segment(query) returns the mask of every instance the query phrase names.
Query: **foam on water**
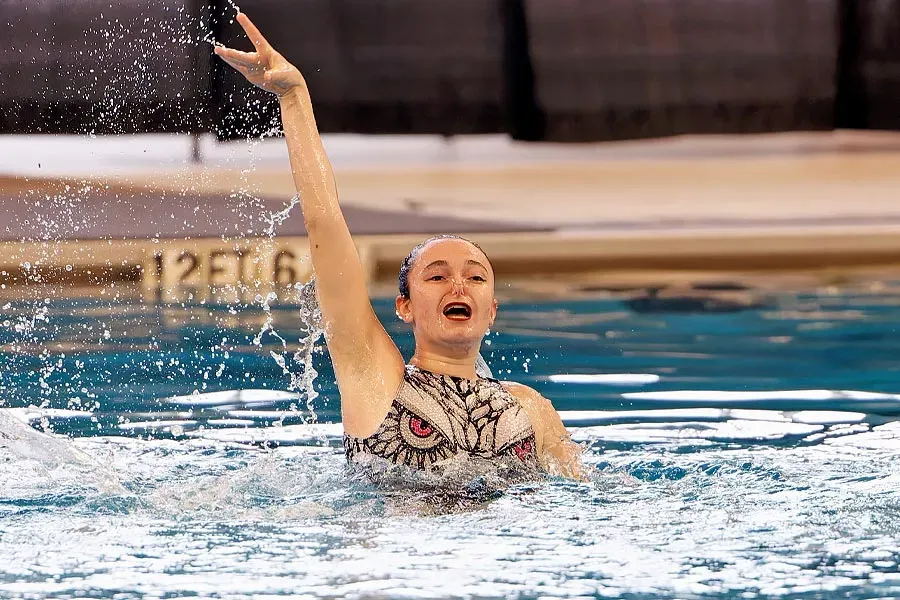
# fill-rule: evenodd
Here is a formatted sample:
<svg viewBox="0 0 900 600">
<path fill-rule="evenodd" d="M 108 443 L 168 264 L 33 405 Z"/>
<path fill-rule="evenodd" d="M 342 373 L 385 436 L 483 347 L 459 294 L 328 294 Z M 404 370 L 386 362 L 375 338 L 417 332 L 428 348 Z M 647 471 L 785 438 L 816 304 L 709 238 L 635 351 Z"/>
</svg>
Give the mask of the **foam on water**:
<svg viewBox="0 0 900 600">
<path fill-rule="evenodd" d="M 48 475 L 19 462 L 20 484 L 0 494 L 3 534 L 0 549 L 0 593 L 8 597 L 110 597 L 128 595 L 252 597 L 308 595 L 312 597 L 487 597 L 584 596 L 678 598 L 743 597 L 890 596 L 898 593 L 897 475 L 892 471 L 898 450 L 867 453 L 865 470 L 855 452 L 834 452 L 822 445 L 787 448 L 768 445 L 696 448 L 688 453 L 642 449 L 592 451 L 587 460 L 596 468 L 593 481 L 535 480 L 510 485 L 483 475 L 454 481 L 450 487 L 402 475 L 377 481 L 346 468 L 339 449 L 302 446 L 264 450 L 201 439 L 189 441 L 89 438 L 77 442 L 84 453 L 108 452 L 130 494 L 103 494 L 61 479 L 48 491 Z"/>
</svg>

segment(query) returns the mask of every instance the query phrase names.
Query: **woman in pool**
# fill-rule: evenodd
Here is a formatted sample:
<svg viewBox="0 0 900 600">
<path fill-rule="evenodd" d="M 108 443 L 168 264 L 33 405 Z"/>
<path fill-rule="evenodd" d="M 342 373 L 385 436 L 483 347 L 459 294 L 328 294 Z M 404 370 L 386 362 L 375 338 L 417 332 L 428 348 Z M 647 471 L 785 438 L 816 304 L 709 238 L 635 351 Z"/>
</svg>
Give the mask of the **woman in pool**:
<svg viewBox="0 0 900 600">
<path fill-rule="evenodd" d="M 418 469 L 429 469 L 460 455 L 525 463 L 553 474 L 576 477 L 581 476 L 580 448 L 570 440 L 560 418 L 549 401 L 529 387 L 477 376 L 476 367 L 481 341 L 497 315 L 498 303 L 494 296 L 494 273 L 489 259 L 477 244 L 454 236 L 437 236 L 414 248 L 401 267 L 396 308 L 398 317 L 413 327 L 416 349 L 407 366 L 397 347 L 378 320 L 369 299 L 363 269 L 340 207 L 334 177 L 316 126 L 309 92 L 300 71 L 273 49 L 245 14 L 237 17 L 256 50 L 248 53 L 217 45 L 214 52 L 255 85 L 278 96 L 291 167 L 308 234 L 320 308 L 324 319 L 326 339 L 340 392 L 346 452 L 350 462 L 373 456 Z"/>
</svg>

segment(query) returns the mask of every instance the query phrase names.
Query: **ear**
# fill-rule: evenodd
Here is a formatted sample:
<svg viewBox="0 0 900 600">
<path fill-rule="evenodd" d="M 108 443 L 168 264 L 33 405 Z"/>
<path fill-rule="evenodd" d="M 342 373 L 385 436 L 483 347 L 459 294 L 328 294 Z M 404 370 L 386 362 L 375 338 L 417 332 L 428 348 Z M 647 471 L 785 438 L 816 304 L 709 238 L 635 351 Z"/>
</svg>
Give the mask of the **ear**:
<svg viewBox="0 0 900 600">
<path fill-rule="evenodd" d="M 400 319 L 406 323 L 412 323 L 413 319 L 412 311 L 410 305 L 410 299 L 398 294 L 395 300 L 396 313 Z"/>
<path fill-rule="evenodd" d="M 497 300 L 493 298 L 491 309 L 490 326 L 493 326 L 495 320 L 498 312 L 499 304 Z"/>
</svg>

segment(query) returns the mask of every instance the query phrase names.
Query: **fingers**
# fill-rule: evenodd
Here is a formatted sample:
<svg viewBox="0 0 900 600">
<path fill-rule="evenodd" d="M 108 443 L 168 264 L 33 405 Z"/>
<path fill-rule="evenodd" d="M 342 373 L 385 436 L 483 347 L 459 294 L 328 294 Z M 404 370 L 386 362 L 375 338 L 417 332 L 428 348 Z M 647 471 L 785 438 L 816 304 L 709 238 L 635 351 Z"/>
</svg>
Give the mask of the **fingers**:
<svg viewBox="0 0 900 600">
<path fill-rule="evenodd" d="M 214 52 L 230 64 L 238 64 L 247 67 L 253 67 L 260 66 L 261 62 L 260 57 L 258 53 L 249 53 L 221 46 L 215 47 Z"/>
<path fill-rule="evenodd" d="M 271 46 L 245 13 L 238 13 L 237 19 L 257 51 L 261 53 L 271 51 Z"/>
<path fill-rule="evenodd" d="M 233 61 L 225 57 L 222 57 L 224 61 L 236 70 L 245 76 L 249 76 L 250 72 L 250 68 L 246 65 Z"/>
</svg>

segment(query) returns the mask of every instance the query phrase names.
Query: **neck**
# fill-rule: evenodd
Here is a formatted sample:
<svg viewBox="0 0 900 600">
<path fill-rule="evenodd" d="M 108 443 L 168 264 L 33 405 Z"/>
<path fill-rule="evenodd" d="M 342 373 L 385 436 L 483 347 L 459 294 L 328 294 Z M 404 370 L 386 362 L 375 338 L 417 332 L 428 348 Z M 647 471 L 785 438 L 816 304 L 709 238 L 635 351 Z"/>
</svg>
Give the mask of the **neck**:
<svg viewBox="0 0 900 600">
<path fill-rule="evenodd" d="M 436 373 L 469 379 L 477 379 L 477 375 L 475 365 L 477 355 L 454 358 L 438 355 L 417 348 L 413 357 L 411 358 L 410 363 L 418 368 Z"/>
</svg>

